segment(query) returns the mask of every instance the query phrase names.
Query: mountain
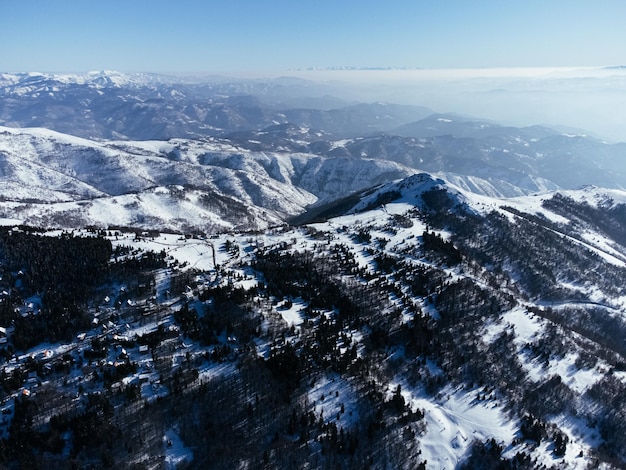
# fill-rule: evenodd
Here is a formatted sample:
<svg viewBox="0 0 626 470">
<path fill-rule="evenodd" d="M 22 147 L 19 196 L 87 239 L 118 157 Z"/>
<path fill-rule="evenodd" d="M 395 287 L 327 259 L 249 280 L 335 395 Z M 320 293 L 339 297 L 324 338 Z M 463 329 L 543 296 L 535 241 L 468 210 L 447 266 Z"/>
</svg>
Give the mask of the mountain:
<svg viewBox="0 0 626 470">
<path fill-rule="evenodd" d="M 414 171 L 393 162 L 375 160 L 347 160 L 307 154 L 244 152 L 228 141 L 216 139 L 129 142 L 125 141 L 96 142 L 43 129 L 22 129 L 0 128 L 0 144 L 2 216 L 38 226 L 81 227 L 89 225 L 104 227 L 111 225 L 146 227 L 183 231 L 191 229 L 212 233 L 226 229 L 252 230 L 282 223 L 284 219 L 304 211 L 305 207 L 320 200 L 333 199 L 390 180 L 409 175 Z"/>
<path fill-rule="evenodd" d="M 489 168 L 504 167 L 508 170 L 521 171 L 533 176 L 550 180 L 562 187 L 571 189 L 588 184 L 596 184 L 608 187 L 624 187 L 624 172 L 626 168 L 626 143 L 610 144 L 582 134 L 565 134 L 540 126 L 521 128 L 509 127 L 483 121 L 451 115 L 433 115 L 423 120 L 400 127 L 394 131 L 399 136 L 418 138 L 430 143 L 442 153 L 462 156 L 466 160 L 475 161 L 481 158 L 481 166 L 487 164 Z M 476 171 L 466 167 L 459 173 L 481 175 Z M 451 166 L 461 164 L 456 160 Z M 563 172 L 562 168 L 568 168 L 568 172 Z M 430 172 L 432 168 L 424 168 Z"/>
<path fill-rule="evenodd" d="M 219 139 L 249 152 L 304 153 L 330 158 L 374 159 L 392 161 L 419 171 L 444 174 L 456 179 L 470 177 L 465 187 L 480 190 L 476 177 L 504 195 L 511 196 L 558 188 L 573 189 L 588 184 L 623 189 L 626 179 L 626 143 L 610 144 L 583 134 L 570 134 L 540 126 L 517 128 L 461 115 L 433 113 L 427 108 L 386 103 L 357 103 L 330 99 L 332 86 L 283 77 L 275 80 L 237 80 L 220 77 L 173 77 L 149 74 L 125 75 L 111 71 L 79 75 L 29 74 L 0 74 L 0 124 L 15 128 L 39 127 L 94 140 L 124 140 Z"/>
<path fill-rule="evenodd" d="M 224 137 L 243 149 L 255 151 L 307 152 L 327 157 L 357 159 L 363 158 L 393 161 L 417 170 L 448 175 L 454 178 L 469 177 L 491 182 L 505 197 L 558 188 L 574 189 L 587 184 L 623 189 L 626 178 L 626 143 L 611 144 L 583 135 L 564 134 L 539 126 L 524 128 L 506 127 L 453 116 L 434 115 L 416 123 L 385 133 L 375 133 L 337 140 L 334 135 L 311 128 L 286 124 L 274 125 L 261 130 L 249 130 L 228 134 Z M 480 192 L 479 186 L 467 181 L 467 188 L 474 187 Z M 429 126 L 442 121 L 442 126 Z M 406 136 L 412 132 L 415 136 Z"/>
<path fill-rule="evenodd" d="M 353 105 L 328 96 L 324 87 L 300 80 L 279 79 L 267 81 L 249 80 L 229 80 L 217 77 L 203 78 L 185 78 L 146 74 L 127 75 L 114 72 L 102 72 L 81 75 L 29 74 L 0 74 L 0 124 L 15 127 L 41 127 L 87 138 L 143 140 L 216 136 L 231 132 L 254 129 L 259 130 L 271 125 L 289 122 L 302 127 L 311 126 L 340 137 L 377 131 L 384 131 L 426 116 L 430 111 L 423 107 L 373 104 Z M 295 107 L 307 103 L 311 108 Z M 336 105 L 328 110 L 330 104 Z"/>
<path fill-rule="evenodd" d="M 550 136 L 545 139 L 504 143 L 498 150 L 477 139 L 448 137 L 418 138 L 383 135 L 337 140 L 326 133 L 290 124 L 278 124 L 259 131 L 244 131 L 203 139 L 171 139 L 167 141 L 94 141 L 42 129 L 0 128 L 0 167 L 3 183 L 0 194 L 3 199 L 2 216 L 35 225 L 71 227 L 122 225 L 184 231 L 192 229 L 210 233 L 227 229 L 257 229 L 275 225 L 304 212 L 312 205 L 323 205 L 384 182 L 402 178 L 419 171 L 427 170 L 464 189 L 479 194 L 497 197 L 511 197 L 572 187 L 584 181 L 613 182 L 612 187 L 620 187 L 621 175 L 615 171 L 603 170 L 601 163 L 617 157 L 618 147 L 575 137 Z M 546 154 L 530 158 L 528 148 L 531 144 Z M 560 169 L 565 165 L 571 170 L 565 173 Z M 582 155 L 595 155 L 594 159 L 587 159 Z"/>
<path fill-rule="evenodd" d="M 0 424 L 0 461 L 7 466 L 30 464 L 58 468 L 70 464 L 128 468 L 174 465 L 180 468 L 328 468 L 524 468 L 623 468 L 626 430 L 626 349 L 624 344 L 626 297 L 626 192 L 592 187 L 502 200 L 465 191 L 429 174 L 421 173 L 359 192 L 317 222 L 250 233 L 230 231 L 207 238 L 124 230 L 52 231 L 15 227 L 0 229 L 0 324 L 4 343 L 0 357 L 3 420 Z"/>
<path fill-rule="evenodd" d="M 525 128 L 520 128 L 500 125 L 496 123 L 453 114 L 432 114 L 421 120 L 398 127 L 392 132 L 400 136 L 422 138 L 448 135 L 460 138 L 492 138 L 501 137 L 507 139 L 512 139 L 526 140 L 542 138 L 554 135 L 555 130 L 541 126 L 533 126 Z"/>
</svg>

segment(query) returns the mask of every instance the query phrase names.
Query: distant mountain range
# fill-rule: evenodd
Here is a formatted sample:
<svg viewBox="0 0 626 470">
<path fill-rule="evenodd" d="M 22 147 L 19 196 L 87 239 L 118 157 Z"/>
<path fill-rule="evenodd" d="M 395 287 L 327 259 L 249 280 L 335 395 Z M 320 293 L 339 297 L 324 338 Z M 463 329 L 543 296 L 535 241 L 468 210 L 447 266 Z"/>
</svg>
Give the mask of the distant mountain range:
<svg viewBox="0 0 626 470">
<path fill-rule="evenodd" d="M 338 136 L 359 135 L 364 131 L 374 132 L 385 131 L 426 116 L 432 112 L 424 107 L 392 105 L 351 105 L 346 101 L 326 95 L 326 90 L 302 80 L 282 79 L 271 81 L 227 81 L 223 79 L 178 79 L 171 77 L 149 74 L 129 75 L 109 72 L 77 75 L 23 74 L 0 74 L 0 124 L 18 127 L 43 127 L 86 138 L 125 139 L 134 140 L 207 137 L 242 130 L 259 130 L 275 124 L 288 123 L 312 128 Z"/>
</svg>

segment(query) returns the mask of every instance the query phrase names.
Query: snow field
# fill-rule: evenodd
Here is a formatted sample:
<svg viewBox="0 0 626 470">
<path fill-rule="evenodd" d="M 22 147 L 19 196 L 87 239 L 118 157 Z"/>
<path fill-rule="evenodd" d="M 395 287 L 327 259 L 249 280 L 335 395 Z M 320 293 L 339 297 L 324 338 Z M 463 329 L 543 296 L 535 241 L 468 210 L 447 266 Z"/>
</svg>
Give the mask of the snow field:
<svg viewBox="0 0 626 470">
<path fill-rule="evenodd" d="M 303 311 L 308 305 L 300 299 L 298 299 L 292 302 L 292 306 L 288 308 L 283 305 L 279 305 L 276 310 L 278 311 L 288 326 L 299 326 L 304 322 L 304 318 Z"/>
<path fill-rule="evenodd" d="M 506 447 L 514 438 L 518 428 L 518 423 L 507 417 L 502 407 L 491 401 L 476 401 L 475 397 L 478 390 L 463 392 L 458 390 L 444 389 L 439 395 L 442 399 L 435 399 L 419 395 L 415 396 L 409 391 L 403 389 L 402 393 L 407 403 L 414 409 L 424 410 L 425 414 L 426 432 L 420 438 L 421 459 L 428 461 L 428 468 L 439 469 L 454 469 L 461 462 L 475 440 L 483 441 L 492 438 Z"/>
<path fill-rule="evenodd" d="M 168 470 L 174 470 L 184 463 L 189 463 L 193 461 L 193 451 L 185 446 L 180 438 L 176 429 L 170 427 L 165 433 L 163 437 L 165 453 L 165 468 Z"/>
<path fill-rule="evenodd" d="M 325 422 L 335 422 L 338 428 L 344 428 L 348 429 L 358 423 L 360 418 L 356 398 L 352 390 L 350 383 L 343 379 L 339 375 L 329 374 L 315 381 L 312 385 L 308 393 L 308 402 L 317 416 L 322 415 Z"/>
</svg>

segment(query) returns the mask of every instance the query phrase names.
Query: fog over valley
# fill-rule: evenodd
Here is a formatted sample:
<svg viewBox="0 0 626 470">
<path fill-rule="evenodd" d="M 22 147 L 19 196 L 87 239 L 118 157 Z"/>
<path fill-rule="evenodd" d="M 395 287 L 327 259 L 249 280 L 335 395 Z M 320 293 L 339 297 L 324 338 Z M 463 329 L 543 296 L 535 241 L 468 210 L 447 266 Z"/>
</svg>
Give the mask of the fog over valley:
<svg viewBox="0 0 626 470">
<path fill-rule="evenodd" d="M 545 125 L 575 132 L 586 132 L 595 137 L 615 142 L 626 142 L 626 67 L 606 67 L 530 68 L 410 69 L 297 70 L 288 72 L 295 76 L 325 83 L 329 87 L 343 85 L 345 96 L 370 101 L 380 101 L 427 106 L 435 111 L 463 114 L 517 126 Z"/>
</svg>

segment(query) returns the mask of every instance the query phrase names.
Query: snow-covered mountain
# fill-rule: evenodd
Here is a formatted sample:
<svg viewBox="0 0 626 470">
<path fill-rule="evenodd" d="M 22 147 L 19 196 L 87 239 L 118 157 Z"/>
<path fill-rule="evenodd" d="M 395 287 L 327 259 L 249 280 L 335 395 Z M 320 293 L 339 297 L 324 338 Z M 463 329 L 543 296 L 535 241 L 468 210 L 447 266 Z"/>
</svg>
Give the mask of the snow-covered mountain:
<svg viewBox="0 0 626 470">
<path fill-rule="evenodd" d="M 0 128 L 0 195 L 3 199 L 2 216 L 35 225 L 54 226 L 146 226 L 178 231 L 192 229 L 210 233 L 226 229 L 256 229 L 271 226 L 305 212 L 310 206 L 326 204 L 379 184 L 405 177 L 425 168 L 459 188 L 478 194 L 496 197 L 512 197 L 561 189 L 559 176 L 571 177 L 569 172 L 556 172 L 553 180 L 542 176 L 542 172 L 520 155 L 503 162 L 500 156 L 480 151 L 480 159 L 473 158 L 471 149 L 464 155 L 465 161 L 437 148 L 440 137 L 428 143 L 413 138 L 387 137 L 361 138 L 335 141 L 322 134 L 290 125 L 280 125 L 261 131 L 200 139 L 171 139 L 167 141 L 94 141 L 40 128 L 28 129 Z M 545 157 L 553 168 L 557 169 L 557 162 Z"/>
<path fill-rule="evenodd" d="M 309 152 L 325 156 L 353 158 L 374 158 L 394 161 L 418 170 L 474 177 L 489 181 L 500 187 L 503 195 L 509 196 L 520 190 L 525 193 L 560 187 L 572 189 L 588 184 L 622 189 L 626 181 L 626 144 L 609 144 L 582 134 L 566 134 L 539 126 L 516 128 L 454 115 L 436 115 L 384 133 L 368 131 L 362 127 L 362 132 L 351 138 L 333 139 L 332 134 L 287 124 L 271 126 L 262 130 L 251 130 L 228 134 L 224 137 L 247 150 Z M 469 180 L 466 187 L 472 187 L 473 183 Z"/>
<path fill-rule="evenodd" d="M 184 231 L 191 229 L 213 233 L 225 229 L 254 230 L 282 223 L 286 218 L 302 213 L 307 206 L 326 199 L 333 199 L 390 180 L 409 175 L 415 171 L 396 163 L 379 160 L 352 160 L 321 157 L 317 155 L 243 151 L 228 142 L 215 139 L 130 142 L 95 142 L 42 129 L 23 129 L 0 128 L 0 143 L 2 216 L 32 225 L 69 227 L 122 225 Z"/>
<path fill-rule="evenodd" d="M 18 128 L 39 127 L 94 140 L 155 140 L 219 138 L 246 152 L 306 153 L 328 158 L 376 159 L 394 161 L 419 171 L 438 172 L 485 180 L 506 196 L 558 188 L 573 189 L 588 184 L 617 188 L 626 187 L 626 144 L 609 144 L 579 132 L 568 134 L 541 126 L 519 128 L 455 114 L 435 114 L 423 107 L 381 103 L 358 103 L 332 98 L 330 85 L 285 78 L 270 80 L 235 80 L 216 77 L 197 77 L 185 78 L 145 74 L 126 75 L 114 72 L 99 72 L 80 75 L 31 74 L 4 74 L 0 76 L 0 125 Z M 468 188 L 479 187 L 476 180 L 463 182 Z"/>
<path fill-rule="evenodd" d="M 146 466 L 164 461 L 195 467 L 325 467 L 462 468 L 622 468 L 625 461 L 626 335 L 626 192 L 595 187 L 505 199 L 465 191 L 429 174 L 420 173 L 352 195 L 334 208 L 336 215 L 296 227 L 283 226 L 255 233 L 227 232 L 208 238 L 118 230 L 39 233 L 22 228 L 0 229 L 0 320 L 8 350 L 0 359 L 4 419 L 0 424 L 0 443 L 25 442 L 0 456 L 1 462 L 13 463 L 31 457 L 57 467 L 68 461 Z M 52 286 L 62 286 L 61 297 Z"/>
<path fill-rule="evenodd" d="M 289 79 L 263 80 L 230 80 L 218 77 L 175 77 L 150 74 L 123 74 L 115 72 L 96 72 L 79 75 L 64 75 L 35 73 L 13 74 L 0 74 L 0 124 L 17 127 L 42 127 L 78 136 L 94 138 L 143 140 L 215 136 L 242 130 L 259 130 L 279 123 L 291 123 L 301 126 L 311 126 L 341 137 L 388 130 L 427 116 L 431 112 L 425 107 L 375 104 L 357 104 L 329 96 L 330 90 L 326 87 L 301 80 Z"/>
</svg>

